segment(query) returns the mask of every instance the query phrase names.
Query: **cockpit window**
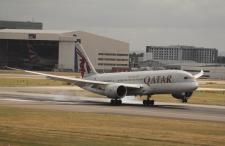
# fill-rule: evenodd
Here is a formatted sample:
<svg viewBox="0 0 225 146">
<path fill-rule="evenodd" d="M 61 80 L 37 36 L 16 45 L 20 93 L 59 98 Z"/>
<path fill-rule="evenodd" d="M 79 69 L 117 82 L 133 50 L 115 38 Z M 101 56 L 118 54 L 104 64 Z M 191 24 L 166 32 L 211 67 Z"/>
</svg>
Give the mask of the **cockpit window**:
<svg viewBox="0 0 225 146">
<path fill-rule="evenodd" d="M 189 77 L 185 76 L 184 78 L 185 80 L 189 79 Z"/>
</svg>

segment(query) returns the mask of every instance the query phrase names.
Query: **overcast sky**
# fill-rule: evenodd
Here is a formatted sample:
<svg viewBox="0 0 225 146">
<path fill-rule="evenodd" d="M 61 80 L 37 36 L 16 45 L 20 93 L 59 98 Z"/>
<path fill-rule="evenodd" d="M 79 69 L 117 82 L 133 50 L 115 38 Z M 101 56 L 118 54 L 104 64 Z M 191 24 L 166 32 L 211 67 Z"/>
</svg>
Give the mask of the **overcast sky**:
<svg viewBox="0 0 225 146">
<path fill-rule="evenodd" d="M 219 53 L 225 55 L 225 0 L 0 0 L 0 20 L 34 21 L 43 22 L 45 29 L 76 30 L 81 30 L 91 32 L 121 40 L 130 43 L 130 50 L 144 51 L 146 45 L 191 45 L 199 47 L 207 47 L 219 49 Z"/>
</svg>

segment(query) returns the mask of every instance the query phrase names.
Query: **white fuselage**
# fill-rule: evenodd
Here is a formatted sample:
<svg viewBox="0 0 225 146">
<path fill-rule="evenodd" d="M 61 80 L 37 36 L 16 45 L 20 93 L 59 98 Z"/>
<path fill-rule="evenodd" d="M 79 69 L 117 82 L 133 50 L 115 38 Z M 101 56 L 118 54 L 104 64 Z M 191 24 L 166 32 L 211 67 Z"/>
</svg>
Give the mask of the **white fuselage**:
<svg viewBox="0 0 225 146">
<path fill-rule="evenodd" d="M 127 90 L 127 95 L 143 95 L 164 94 L 169 94 L 187 92 L 192 92 L 198 88 L 198 83 L 197 83 L 195 78 L 189 73 L 184 71 L 178 70 L 161 70 L 157 71 L 149 71 L 129 72 L 111 73 L 97 74 L 93 75 L 85 78 L 85 79 L 92 80 L 110 82 L 122 83 L 137 84 L 142 86 L 143 87 L 137 90 Z M 88 87 L 82 87 L 88 90 L 99 94 L 103 94 L 104 96 L 104 89 L 93 87 Z"/>
</svg>

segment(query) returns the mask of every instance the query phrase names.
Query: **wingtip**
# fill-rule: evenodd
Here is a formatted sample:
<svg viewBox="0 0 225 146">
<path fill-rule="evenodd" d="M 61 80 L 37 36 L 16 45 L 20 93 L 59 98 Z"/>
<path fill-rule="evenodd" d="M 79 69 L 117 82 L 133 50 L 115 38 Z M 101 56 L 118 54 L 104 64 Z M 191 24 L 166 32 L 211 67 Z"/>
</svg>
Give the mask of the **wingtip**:
<svg viewBox="0 0 225 146">
<path fill-rule="evenodd" d="M 204 69 L 203 71 L 202 69 L 200 73 L 203 75 L 204 75 Z"/>
<path fill-rule="evenodd" d="M 5 66 L 6 69 L 19 71 L 24 71 L 22 69 L 12 68 L 14 67 Z"/>
<path fill-rule="evenodd" d="M 196 78 L 197 79 L 204 75 L 204 71 L 202 70 L 201 69 L 200 73 L 199 73 L 193 76 Z"/>
<path fill-rule="evenodd" d="M 4 66 L 5 70 L 6 69 L 14 70 L 15 69 L 8 66 Z"/>
</svg>

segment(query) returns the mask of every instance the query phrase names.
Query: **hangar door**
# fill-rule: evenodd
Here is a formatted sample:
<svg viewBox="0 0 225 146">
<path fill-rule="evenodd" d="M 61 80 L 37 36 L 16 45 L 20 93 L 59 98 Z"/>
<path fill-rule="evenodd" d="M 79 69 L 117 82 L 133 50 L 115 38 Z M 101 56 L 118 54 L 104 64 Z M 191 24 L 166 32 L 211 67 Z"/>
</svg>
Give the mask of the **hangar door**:
<svg viewBox="0 0 225 146">
<path fill-rule="evenodd" d="M 53 70 L 56 66 L 57 68 L 58 60 L 59 42 L 57 41 L 51 41 L 31 40 L 0 40 L 0 66 L 2 67 L 7 65 L 8 66 L 20 68 L 30 69 L 35 70 L 44 70 L 48 71 Z"/>
</svg>

